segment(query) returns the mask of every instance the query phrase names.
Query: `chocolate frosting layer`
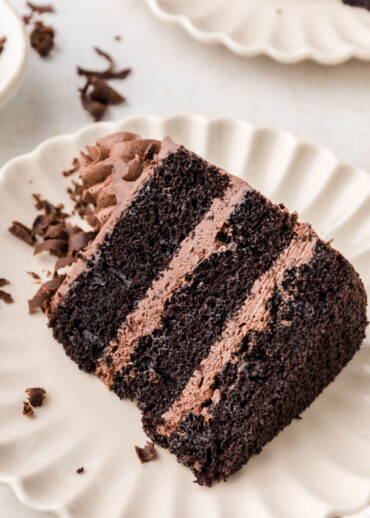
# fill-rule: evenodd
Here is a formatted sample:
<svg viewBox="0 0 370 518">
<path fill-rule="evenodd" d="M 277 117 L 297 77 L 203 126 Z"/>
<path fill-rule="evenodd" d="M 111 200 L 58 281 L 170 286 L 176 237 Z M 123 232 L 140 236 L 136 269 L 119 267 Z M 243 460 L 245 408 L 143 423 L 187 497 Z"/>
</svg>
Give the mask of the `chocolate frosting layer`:
<svg viewBox="0 0 370 518">
<path fill-rule="evenodd" d="M 200 367 L 193 375 L 179 397 L 162 417 L 162 422 L 157 429 L 159 433 L 165 436 L 170 436 L 176 429 L 185 414 L 192 412 L 208 415 L 209 411 L 206 407 L 202 409 L 203 401 L 212 400 L 212 406 L 217 404 L 220 400 L 220 394 L 218 390 L 213 391 L 212 387 L 215 377 L 227 363 L 235 361 L 234 354 L 249 331 L 253 330 L 259 332 L 267 328 L 269 317 L 269 311 L 266 307 L 268 301 L 276 288 L 283 290 L 281 286 L 285 271 L 309 262 L 313 256 L 318 237 L 309 225 L 296 223 L 295 235 L 290 244 L 281 254 L 270 269 L 255 281 L 250 294 L 246 299 L 235 317 L 227 322 L 221 338 L 212 346 L 208 356 L 201 363 Z"/>
<path fill-rule="evenodd" d="M 128 197 L 136 181 L 141 175 L 143 171 L 160 149 L 160 143 L 152 139 L 143 139 L 137 134 L 126 132 L 118 132 L 98 140 L 94 146 L 86 146 L 87 152 L 81 152 L 80 163 L 80 174 L 83 184 L 83 201 L 93 204 L 96 208 L 95 216 L 100 227 L 104 224 L 111 214 L 115 205 Z"/>
</svg>

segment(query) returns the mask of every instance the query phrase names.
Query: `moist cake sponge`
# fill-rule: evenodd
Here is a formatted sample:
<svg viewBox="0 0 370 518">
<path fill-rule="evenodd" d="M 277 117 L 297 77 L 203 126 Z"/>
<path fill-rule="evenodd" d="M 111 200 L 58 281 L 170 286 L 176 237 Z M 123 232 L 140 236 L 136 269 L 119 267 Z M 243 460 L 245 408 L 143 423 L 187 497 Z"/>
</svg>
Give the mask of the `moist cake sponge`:
<svg viewBox="0 0 370 518">
<path fill-rule="evenodd" d="M 74 266 L 54 297 L 49 314 L 50 326 L 67 353 L 83 370 L 94 373 L 121 398 L 136 399 L 141 410 L 144 429 L 152 439 L 175 454 L 180 462 L 192 469 L 198 483 L 204 485 L 227 478 L 242 466 L 293 419 L 300 415 L 338 374 L 360 347 L 366 328 L 366 293 L 358 274 L 342 255 L 320 239 L 309 224 L 302 223 L 282 205 L 275 205 L 241 179 L 233 176 L 166 138 L 162 143 L 145 140 L 134 134 L 120 133 L 102 139 L 83 156 L 81 172 L 86 199 L 94 203 L 101 230 L 83 257 Z"/>
</svg>

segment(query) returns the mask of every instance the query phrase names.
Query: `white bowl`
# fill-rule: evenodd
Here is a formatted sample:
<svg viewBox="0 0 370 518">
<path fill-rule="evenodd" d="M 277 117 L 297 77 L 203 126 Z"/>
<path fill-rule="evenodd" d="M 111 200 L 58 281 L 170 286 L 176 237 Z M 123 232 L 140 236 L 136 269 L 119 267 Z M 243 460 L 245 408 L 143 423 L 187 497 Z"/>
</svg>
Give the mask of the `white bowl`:
<svg viewBox="0 0 370 518">
<path fill-rule="evenodd" d="M 23 77 L 27 59 L 29 45 L 29 41 L 23 21 L 10 4 L 5 0 L 0 0 L 0 37 L 6 36 L 7 40 L 0 56 L 0 108 L 6 104 L 15 93 L 20 85 Z"/>
</svg>

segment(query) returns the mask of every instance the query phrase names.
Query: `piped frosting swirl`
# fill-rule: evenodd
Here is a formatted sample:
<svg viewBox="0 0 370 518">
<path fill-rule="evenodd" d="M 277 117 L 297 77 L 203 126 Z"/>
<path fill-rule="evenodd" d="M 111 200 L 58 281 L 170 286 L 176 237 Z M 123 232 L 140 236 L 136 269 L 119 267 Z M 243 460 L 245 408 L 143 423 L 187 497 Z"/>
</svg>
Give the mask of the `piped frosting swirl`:
<svg viewBox="0 0 370 518">
<path fill-rule="evenodd" d="M 108 219 L 115 205 L 127 197 L 136 184 L 144 169 L 158 152 L 161 144 L 154 139 L 143 139 L 137 134 L 126 132 L 119 132 L 100 139 L 92 146 L 86 146 L 87 153 L 81 152 L 80 161 L 80 174 L 83 185 L 83 201 L 95 205 L 95 215 L 98 225 L 102 226 Z"/>
</svg>

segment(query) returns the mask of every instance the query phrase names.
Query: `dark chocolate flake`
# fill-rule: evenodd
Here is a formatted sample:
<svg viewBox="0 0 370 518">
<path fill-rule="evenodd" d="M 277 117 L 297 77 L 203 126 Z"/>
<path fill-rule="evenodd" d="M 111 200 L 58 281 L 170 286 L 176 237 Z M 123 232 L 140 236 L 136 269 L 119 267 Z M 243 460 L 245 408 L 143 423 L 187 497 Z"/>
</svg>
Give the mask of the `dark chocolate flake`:
<svg viewBox="0 0 370 518">
<path fill-rule="evenodd" d="M 96 234 L 96 232 L 82 232 L 80 233 L 75 235 L 70 238 L 69 242 L 68 255 L 73 255 L 73 254 L 82 250 L 86 248 L 89 243 L 95 238 Z"/>
<path fill-rule="evenodd" d="M 10 283 L 9 282 L 8 280 L 4 278 L 0 278 L 0 288 Z"/>
<path fill-rule="evenodd" d="M 94 101 L 91 97 L 87 92 L 90 85 L 88 81 L 85 86 L 80 90 L 80 97 L 83 108 L 91 115 L 96 122 L 101 120 L 108 106 L 98 101 Z"/>
<path fill-rule="evenodd" d="M 13 303 L 14 301 L 10 293 L 6 292 L 7 291 L 0 290 L 0 300 L 4 301 L 7 304 Z"/>
<path fill-rule="evenodd" d="M 40 387 L 36 387 L 34 388 L 27 388 L 25 392 L 27 393 L 29 401 L 32 407 L 40 407 L 42 406 L 45 399 L 46 393 L 45 389 L 44 389 Z"/>
<path fill-rule="evenodd" d="M 135 446 L 135 450 L 138 457 L 141 463 L 146 463 L 152 461 L 157 455 L 157 453 L 154 446 L 151 442 L 147 441 L 147 444 L 142 448 Z"/>
<path fill-rule="evenodd" d="M 43 235 L 50 223 L 50 219 L 47 216 L 40 214 L 35 219 L 32 226 L 32 230 L 34 234 L 39 235 Z"/>
<path fill-rule="evenodd" d="M 81 467 L 76 470 L 77 474 L 82 474 L 84 471 L 84 467 Z"/>
<path fill-rule="evenodd" d="M 33 246 L 35 242 L 35 237 L 32 230 L 25 225 L 17 221 L 13 221 L 12 226 L 8 229 L 12 234 L 21 239 L 25 242 L 31 246 Z"/>
<path fill-rule="evenodd" d="M 30 417 L 34 413 L 32 408 L 29 402 L 28 401 L 24 401 L 23 404 L 23 415 Z"/>
<path fill-rule="evenodd" d="M 64 267 L 69 266 L 75 262 L 76 262 L 76 258 L 73 256 L 65 256 L 67 257 L 60 258 L 57 260 L 55 265 L 54 272 L 55 273 L 60 269 Z"/>
<path fill-rule="evenodd" d="M 74 173 L 79 169 L 80 165 L 79 160 L 78 158 L 74 158 L 72 164 L 72 168 L 71 168 L 62 172 L 63 176 L 67 177 L 73 174 Z"/>
<path fill-rule="evenodd" d="M 45 251 L 49 251 L 52 255 L 56 255 L 58 257 L 64 257 L 68 249 L 68 244 L 65 240 L 57 239 L 48 239 L 36 245 L 34 251 L 34 256 Z"/>
<path fill-rule="evenodd" d="M 6 43 L 7 39 L 4 35 L 4 37 L 0 37 L 0 55 L 2 51 L 3 51 L 5 43 Z"/>
<path fill-rule="evenodd" d="M 54 42 L 55 32 L 53 28 L 49 26 L 46 26 L 40 21 L 35 22 L 34 27 L 30 35 L 31 46 L 38 52 L 41 57 L 47 57 L 50 53 L 54 46 Z"/>
<path fill-rule="evenodd" d="M 98 78 L 92 75 L 89 79 L 90 85 L 93 87 L 90 94 L 91 99 L 102 103 L 108 105 L 113 104 L 119 104 L 125 101 L 125 98 L 110 86 L 108 84 L 105 80 Z"/>
<path fill-rule="evenodd" d="M 51 4 L 43 5 L 35 4 L 31 2 L 27 2 L 27 6 L 30 8 L 33 13 L 41 14 L 45 13 L 49 13 L 54 12 L 54 9 L 52 5 Z"/>
<path fill-rule="evenodd" d="M 34 272 L 28 271 L 27 274 L 28 274 L 35 280 L 39 280 L 41 279 L 39 275 L 38 274 Z"/>
<path fill-rule="evenodd" d="M 88 69 L 79 66 L 77 69 L 79 75 L 91 76 L 95 76 L 96 78 L 105 79 L 124 79 L 130 74 L 131 70 L 130 68 L 123 69 L 119 71 L 114 71 L 114 62 L 112 57 L 106 52 L 95 46 L 94 49 L 99 55 L 103 57 L 108 61 L 108 66 L 106 70 L 100 71 Z"/>
<path fill-rule="evenodd" d="M 29 314 L 31 314 L 38 309 L 41 309 L 46 312 L 49 308 L 51 300 L 53 296 L 56 292 L 66 276 L 64 275 L 60 275 L 42 284 L 36 294 L 32 299 L 28 301 L 29 309 Z"/>
</svg>

